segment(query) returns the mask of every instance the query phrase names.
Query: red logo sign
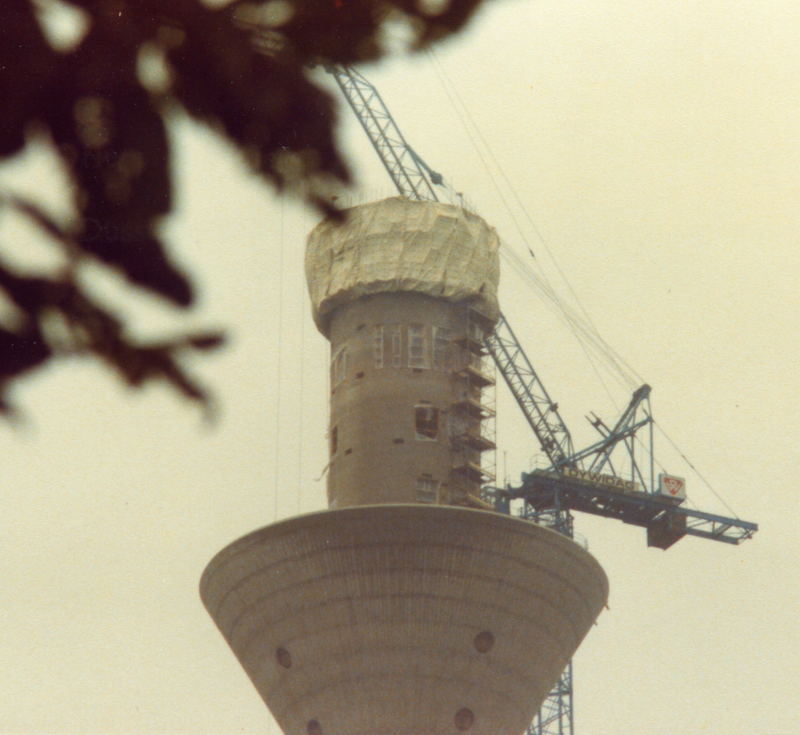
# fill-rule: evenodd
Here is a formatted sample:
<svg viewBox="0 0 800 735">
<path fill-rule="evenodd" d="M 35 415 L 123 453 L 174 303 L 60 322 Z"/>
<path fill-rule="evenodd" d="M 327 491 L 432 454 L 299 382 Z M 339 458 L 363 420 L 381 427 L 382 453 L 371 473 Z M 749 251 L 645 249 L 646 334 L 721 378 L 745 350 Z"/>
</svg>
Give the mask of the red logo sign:
<svg viewBox="0 0 800 735">
<path fill-rule="evenodd" d="M 685 481 L 680 478 L 666 475 L 662 477 L 663 487 L 670 495 L 675 496 L 683 492 L 685 485 Z"/>
</svg>

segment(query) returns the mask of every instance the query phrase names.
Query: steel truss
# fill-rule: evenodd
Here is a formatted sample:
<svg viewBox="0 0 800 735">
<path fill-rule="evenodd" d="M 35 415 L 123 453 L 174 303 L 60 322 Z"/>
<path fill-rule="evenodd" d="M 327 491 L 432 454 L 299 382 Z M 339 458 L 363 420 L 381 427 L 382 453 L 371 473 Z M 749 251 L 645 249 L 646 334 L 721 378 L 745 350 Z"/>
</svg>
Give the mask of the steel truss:
<svg viewBox="0 0 800 735">
<path fill-rule="evenodd" d="M 542 449 L 547 455 L 554 467 L 569 463 L 574 451 L 571 435 L 558 411 L 558 405 L 552 400 L 518 341 L 505 317 L 501 314 L 493 333 L 486 338 L 485 345 L 540 443 Z"/>
<path fill-rule="evenodd" d="M 556 683 L 547 695 L 534 719 L 527 729 L 525 735 L 574 735 L 573 684 L 573 665 L 570 661 Z M 526 502 L 518 514 L 522 518 L 549 527 L 570 538 L 574 538 L 573 517 L 569 510 L 555 504 L 549 508 L 536 508 Z"/>
<path fill-rule="evenodd" d="M 342 66 L 331 65 L 325 68 L 334 78 L 377 153 L 400 194 L 410 199 L 439 201 L 432 185 L 443 183 L 441 175 L 432 170 L 416 153 L 405 139 L 376 88 L 354 69 Z"/>
<path fill-rule="evenodd" d="M 629 405 L 611 429 L 596 416 L 589 420 L 602 437 L 598 442 L 576 453 L 567 427 L 505 318 L 501 315 L 494 332 L 486 338 L 485 344 L 551 463 L 549 470 L 523 476 L 522 488 L 484 488 L 486 498 L 493 501 L 498 511 L 512 513 L 512 499 L 523 500 L 520 516 L 530 521 L 546 525 L 573 539 L 572 509 L 615 518 L 647 528 L 649 545 L 666 548 L 685 534 L 735 544 L 754 535 L 756 524 L 683 508 L 654 493 L 652 438 L 652 419 L 649 408 L 649 386 L 643 386 L 634 393 Z M 329 65 L 325 69 L 333 76 L 400 194 L 412 200 L 440 201 L 433 187 L 443 183 L 442 176 L 430 168 L 407 142 L 375 87 L 356 71 L 348 67 Z M 570 662 L 527 731 L 527 735 L 573 735 L 574 720 L 572 666 Z M 632 482 L 639 484 L 646 491 L 627 494 L 580 482 L 563 474 L 568 468 L 583 469 L 591 457 L 588 472 L 599 473 L 607 466 L 614 476 L 621 476 L 612 461 L 612 453 L 620 444 L 627 452 L 627 467 Z M 650 431 L 650 470 L 643 472 L 636 457 L 635 442 L 637 431 L 647 425 Z"/>
<path fill-rule="evenodd" d="M 648 545 L 665 548 L 686 535 L 733 544 L 752 538 L 758 527 L 756 523 L 709 513 L 678 505 L 674 499 L 642 491 L 627 492 L 581 481 L 552 471 L 536 471 L 523 475 L 522 485 L 517 488 L 496 489 L 495 494 L 506 497 L 500 502 L 510 506 L 510 500 L 521 499 L 525 501 L 526 517 L 535 519 L 542 514 L 547 519 L 555 507 L 557 513 L 577 511 L 619 520 L 648 529 Z"/>
<path fill-rule="evenodd" d="M 526 735 L 572 735 L 574 726 L 573 713 L 572 662 L 570 662 L 556 684 L 546 698 L 533 722 L 526 731 Z"/>
</svg>

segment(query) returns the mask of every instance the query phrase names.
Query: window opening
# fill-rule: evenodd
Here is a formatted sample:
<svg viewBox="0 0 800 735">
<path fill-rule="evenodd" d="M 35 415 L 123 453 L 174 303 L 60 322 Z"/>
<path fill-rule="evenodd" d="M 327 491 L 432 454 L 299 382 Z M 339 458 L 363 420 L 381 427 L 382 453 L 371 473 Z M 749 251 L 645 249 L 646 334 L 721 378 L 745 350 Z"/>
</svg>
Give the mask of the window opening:
<svg viewBox="0 0 800 735">
<path fill-rule="evenodd" d="M 347 368 L 347 353 L 346 348 L 342 347 L 334 356 L 331 363 L 331 386 L 335 387 L 345 380 Z"/>
<path fill-rule="evenodd" d="M 449 434 L 452 437 L 459 437 L 467 433 L 470 426 L 470 424 L 479 425 L 477 421 L 468 419 L 469 417 L 456 413 L 451 413 L 448 418 Z"/>
<path fill-rule="evenodd" d="M 439 481 L 435 480 L 429 475 L 421 475 L 416 482 L 416 498 L 417 502 L 426 503 L 436 503 L 438 498 Z"/>
<path fill-rule="evenodd" d="M 439 409 L 428 404 L 415 406 L 415 426 L 416 438 L 420 440 L 436 440 L 438 435 L 439 427 Z"/>
<path fill-rule="evenodd" d="M 375 326 L 373 330 L 373 351 L 374 363 L 376 370 L 384 367 L 384 326 Z"/>
<path fill-rule="evenodd" d="M 426 353 L 425 326 L 420 324 L 411 324 L 408 328 L 408 366 L 414 368 L 423 368 L 428 367 L 426 357 Z"/>
<path fill-rule="evenodd" d="M 433 368 L 437 370 L 446 370 L 450 368 L 450 345 L 452 336 L 450 329 L 442 327 L 433 327 Z"/>
<path fill-rule="evenodd" d="M 401 325 L 392 325 L 391 330 L 392 358 L 392 367 L 402 367 L 403 365 L 402 338 Z"/>
<path fill-rule="evenodd" d="M 468 336 L 472 339 L 479 342 L 483 342 L 485 335 L 483 330 L 478 323 L 471 321 L 468 324 Z"/>
</svg>

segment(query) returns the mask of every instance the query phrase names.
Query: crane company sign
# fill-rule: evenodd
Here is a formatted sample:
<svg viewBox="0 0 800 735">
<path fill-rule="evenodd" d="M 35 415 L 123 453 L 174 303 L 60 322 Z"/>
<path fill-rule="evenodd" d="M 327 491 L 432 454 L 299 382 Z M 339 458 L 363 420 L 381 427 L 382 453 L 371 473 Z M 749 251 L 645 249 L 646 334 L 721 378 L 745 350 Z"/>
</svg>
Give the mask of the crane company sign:
<svg viewBox="0 0 800 735">
<path fill-rule="evenodd" d="M 686 498 L 686 480 L 683 478 L 662 473 L 659 476 L 659 493 L 666 496 L 682 500 Z"/>
<path fill-rule="evenodd" d="M 639 484 L 634 481 L 623 479 L 613 475 L 605 474 L 574 468 L 565 467 L 562 471 L 563 476 L 589 484 L 620 492 L 629 493 L 641 492 L 641 488 Z"/>
</svg>

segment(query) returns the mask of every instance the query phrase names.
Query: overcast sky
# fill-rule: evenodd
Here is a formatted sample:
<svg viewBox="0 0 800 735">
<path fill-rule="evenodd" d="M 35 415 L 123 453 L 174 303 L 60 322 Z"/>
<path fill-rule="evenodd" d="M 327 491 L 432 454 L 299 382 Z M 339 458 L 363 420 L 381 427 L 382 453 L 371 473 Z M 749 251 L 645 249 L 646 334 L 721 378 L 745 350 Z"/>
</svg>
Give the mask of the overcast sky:
<svg viewBox="0 0 800 735">
<path fill-rule="evenodd" d="M 655 418 L 718 493 L 742 517 L 762 525 L 755 539 L 737 547 L 688 537 L 666 552 L 646 548 L 644 531 L 609 520 L 579 517 L 578 528 L 611 580 L 610 603 L 575 658 L 576 734 L 583 735 L 645 734 L 795 735 L 798 673 L 798 454 L 798 255 L 800 168 L 800 6 L 792 0 L 676 2 L 672 0 L 505 0 L 488 6 L 467 31 L 434 52 L 362 70 L 377 84 L 414 148 L 465 195 L 511 246 L 549 277 L 568 302 L 572 297 L 547 254 L 553 257 L 602 335 L 652 387 Z M 224 143 L 181 119 L 172 128 L 177 151 L 177 212 L 167 226 L 176 254 L 201 284 L 201 300 L 189 323 L 230 328 L 231 344 L 220 355 L 194 360 L 191 368 L 215 390 L 221 420 L 213 427 L 166 389 L 127 392 L 104 370 L 85 362 L 64 363 L 29 378 L 14 394 L 30 421 L 22 431 L 0 425 L 3 471 L 0 609 L 0 733 L 276 734 L 280 732 L 200 603 L 196 587 L 205 564 L 221 547 L 254 528 L 324 506 L 327 345 L 311 322 L 302 269 L 304 239 L 316 217 L 261 187 Z M 501 289 L 502 307 L 582 445 L 593 437 L 584 415 L 593 410 L 611 421 L 632 390 L 588 362 L 573 335 L 523 281 L 505 269 Z M 538 450 L 512 399 L 498 386 L 500 466 L 514 483 Z M 393 189 L 356 123 L 343 108 L 341 134 L 360 181 L 361 200 L 390 195 Z M 179 329 L 187 321 L 148 299 L 120 301 L 115 280 L 97 278 L 97 290 L 137 313 L 142 334 L 157 335 Z M 0 179 L 20 191 L 43 192 L 57 206 L 60 194 L 44 155 L 32 155 Z M 714 493 L 657 437 L 667 470 L 685 476 L 694 506 L 727 513 Z M 491 150 L 477 153 L 463 122 L 475 124 Z M 6 247 L 14 224 L 0 234 Z"/>
</svg>

